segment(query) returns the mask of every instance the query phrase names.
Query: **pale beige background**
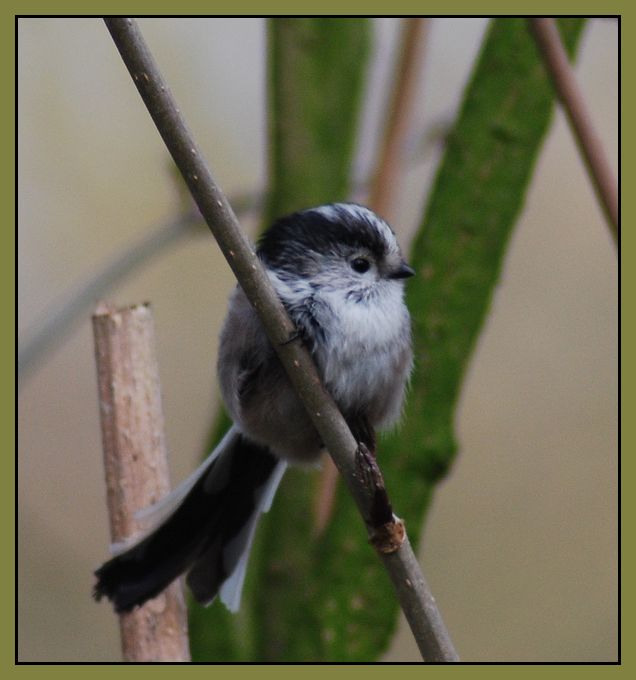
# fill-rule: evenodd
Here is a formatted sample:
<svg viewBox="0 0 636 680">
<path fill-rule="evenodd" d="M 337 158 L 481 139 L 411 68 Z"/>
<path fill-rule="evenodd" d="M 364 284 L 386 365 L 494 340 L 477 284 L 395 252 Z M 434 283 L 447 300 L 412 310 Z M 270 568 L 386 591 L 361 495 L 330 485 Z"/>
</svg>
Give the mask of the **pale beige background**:
<svg viewBox="0 0 636 680">
<path fill-rule="evenodd" d="M 491 313 L 470 366 L 457 419 L 461 451 L 449 478 L 439 487 L 426 527 L 421 560 L 463 660 L 603 661 L 617 658 L 617 257 L 564 121 L 558 114 L 542 151 L 524 210 L 513 237 Z M 164 149 L 100 20 L 26 19 L 19 23 L 19 334 L 25 339 L 43 313 L 123 246 L 174 210 L 177 203 Z M 19 655 L 23 661 L 103 661 L 119 659 L 117 623 L 108 607 L 91 601 L 92 570 L 106 555 L 108 540 L 89 318 L 22 383 L 19 392 Z M 141 20 L 141 26 L 220 183 L 229 193 L 261 187 L 264 180 L 264 23 L 259 19 L 211 20 Z M 161 256 L 108 295 L 120 304 L 150 300 L 154 307 L 173 479 L 184 477 L 198 459 L 217 397 L 214 369 L 216 337 L 232 279 L 210 236 L 205 233 Z M 429 130 L 451 120 L 487 21 L 479 19 L 439 19 L 432 24 L 417 114 L 417 126 Z M 583 36 L 577 74 L 614 166 L 617 162 L 617 23 L 612 20 L 592 20 Z M 370 80 L 371 89 L 356 166 L 359 176 L 368 168 L 396 27 L 395 19 L 376 21 L 378 44 Z M 394 225 L 407 244 L 439 155 L 434 144 L 405 179 Z M 387 659 L 417 660 L 417 651 L 403 626 Z"/>
</svg>

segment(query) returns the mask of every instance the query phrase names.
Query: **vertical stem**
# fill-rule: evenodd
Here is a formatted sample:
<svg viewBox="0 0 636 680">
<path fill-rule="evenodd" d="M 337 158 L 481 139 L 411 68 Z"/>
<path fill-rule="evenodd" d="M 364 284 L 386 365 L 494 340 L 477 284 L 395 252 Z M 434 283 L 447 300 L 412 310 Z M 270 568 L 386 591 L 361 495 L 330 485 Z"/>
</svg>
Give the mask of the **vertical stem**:
<svg viewBox="0 0 636 680">
<path fill-rule="evenodd" d="M 169 481 L 158 369 L 154 346 L 154 331 L 152 315 L 148 306 L 140 305 L 120 310 L 101 303 L 96 310 L 93 319 L 100 413 L 111 536 L 113 543 L 124 542 L 142 530 L 133 516 L 136 511 L 153 503 L 169 491 Z M 131 612 L 120 616 L 120 626 L 124 661 L 189 661 L 186 612 L 181 583 L 175 582 L 159 596 Z"/>
<path fill-rule="evenodd" d="M 369 197 L 369 206 L 376 212 L 390 221 L 390 211 L 395 199 L 402 162 L 405 142 L 408 132 L 416 89 L 417 77 L 421 63 L 420 57 L 426 32 L 427 20 L 420 18 L 407 18 L 402 21 L 400 53 L 394 73 L 395 82 L 390 100 L 387 107 L 385 128 L 378 162 Z"/>
<path fill-rule="evenodd" d="M 559 31 L 553 18 L 530 18 L 529 25 L 564 109 L 589 173 L 600 203 L 604 210 L 615 242 L 618 238 L 619 207 L 617 182 L 608 160 L 602 143 L 595 129 L 582 93 L 577 83 L 566 52 L 561 41 Z"/>
<path fill-rule="evenodd" d="M 367 205 L 385 219 L 391 221 L 391 210 L 394 205 L 398 188 L 405 144 L 407 138 L 421 61 L 420 57 L 427 27 L 427 19 L 417 18 L 406 18 L 402 20 L 401 35 L 398 47 L 399 54 L 394 71 L 394 88 L 387 104 L 383 137 L 380 146 L 379 158 L 373 178 Z M 322 534 L 330 522 L 334 507 L 339 474 L 335 465 L 329 455 L 324 455 L 318 489 L 313 505 L 314 531 L 318 536 Z"/>
</svg>

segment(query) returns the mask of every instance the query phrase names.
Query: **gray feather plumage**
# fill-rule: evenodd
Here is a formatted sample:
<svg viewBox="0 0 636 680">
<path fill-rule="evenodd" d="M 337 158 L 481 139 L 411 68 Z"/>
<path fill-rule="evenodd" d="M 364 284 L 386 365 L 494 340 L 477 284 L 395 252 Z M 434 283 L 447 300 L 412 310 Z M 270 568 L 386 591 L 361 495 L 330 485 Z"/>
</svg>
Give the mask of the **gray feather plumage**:
<svg viewBox="0 0 636 680">
<path fill-rule="evenodd" d="M 184 572 L 196 600 L 207 605 L 218 595 L 232 612 L 238 609 L 250 549 L 260 514 L 268 510 L 287 464 L 317 462 L 323 445 L 269 342 L 257 316 L 239 286 L 231 296 L 220 340 L 218 374 L 223 399 L 234 425 L 205 463 L 170 495 L 143 514 L 152 527 L 142 540 L 122 551 L 98 570 L 94 596 L 110 598 L 118 611 L 126 611 L 159 593 L 169 582 Z M 280 298 L 315 361 L 322 380 L 357 437 L 373 436 L 373 430 L 393 425 L 399 417 L 412 364 L 410 316 L 404 303 L 403 280 L 414 273 L 403 259 L 393 230 L 369 209 L 353 204 L 335 204 L 299 212 L 281 219 L 266 232 L 256 250 Z"/>
</svg>

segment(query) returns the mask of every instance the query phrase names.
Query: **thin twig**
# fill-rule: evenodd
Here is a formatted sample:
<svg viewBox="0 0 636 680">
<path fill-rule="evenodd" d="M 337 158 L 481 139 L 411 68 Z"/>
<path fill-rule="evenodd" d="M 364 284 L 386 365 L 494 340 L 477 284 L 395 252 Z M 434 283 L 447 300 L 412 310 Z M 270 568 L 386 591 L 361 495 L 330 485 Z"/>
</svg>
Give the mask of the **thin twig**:
<svg viewBox="0 0 636 680">
<path fill-rule="evenodd" d="M 118 310 L 100 303 L 93 317 L 100 411 L 111 535 L 113 543 L 123 543 L 141 530 L 134 517 L 135 512 L 164 496 L 170 490 L 158 370 L 154 342 L 154 327 L 150 309 L 144 305 Z M 160 595 L 134 611 L 120 615 L 120 628 L 124 660 L 137 662 L 160 661 L 189 661 L 186 608 L 181 583 L 176 580 Z"/>
<path fill-rule="evenodd" d="M 373 529 L 371 517 L 378 490 L 361 471 L 358 445 L 333 400 L 322 385 L 311 357 L 301 343 L 289 342 L 295 330 L 255 252 L 241 229 L 229 203 L 215 181 L 180 113 L 135 22 L 129 18 L 107 18 L 106 24 L 149 112 L 186 182 L 199 208 L 245 293 L 258 314 L 270 341 L 319 434 L 335 461 L 371 533 Z M 382 553 L 382 559 L 395 585 L 396 592 L 423 657 L 428 661 L 454 661 L 458 658 L 408 541 L 404 540 L 389 553 Z M 393 525 L 397 530 L 402 524 L 395 519 Z"/>
<path fill-rule="evenodd" d="M 558 28 L 554 20 L 550 18 L 529 18 L 529 25 L 564 109 L 589 173 L 600 203 L 606 215 L 614 241 L 618 242 L 619 207 L 617 183 L 601 141 L 595 129 L 584 98 L 575 78 L 574 73 L 561 40 Z"/>
<path fill-rule="evenodd" d="M 18 361 L 18 370 L 20 381 L 36 367 L 46 353 L 58 346 L 75 322 L 84 316 L 88 310 L 114 286 L 136 269 L 146 263 L 179 239 L 196 232 L 204 220 L 196 209 L 182 211 L 183 212 L 157 226 L 150 227 L 141 238 L 127 246 L 110 260 L 95 274 L 63 295 L 58 303 L 53 305 L 42 319 L 30 330 L 25 333 L 27 339 L 19 342 Z M 242 194 L 233 198 L 232 202 L 239 214 L 260 208 L 263 197 L 255 194 Z"/>
<path fill-rule="evenodd" d="M 395 84 L 387 106 L 383 138 L 376 170 L 372 182 L 368 204 L 374 211 L 390 221 L 391 214 L 399 187 L 399 181 L 403 166 L 405 143 L 408 135 L 420 69 L 422 65 L 421 54 L 428 19 L 416 18 L 406 18 L 402 21 L 401 38 L 398 43 L 399 57 L 395 66 L 394 80 Z M 330 458 L 326 456 L 322 468 L 314 508 L 314 530 L 318 536 L 324 531 L 330 520 L 334 509 L 336 489 L 339 475 L 337 470 Z"/>
<path fill-rule="evenodd" d="M 192 227 L 202 222 L 201 215 L 190 211 L 158 226 L 142 236 L 138 242 L 128 246 L 104 266 L 97 274 L 68 292 L 60 302 L 49 309 L 45 318 L 40 321 L 36 327 L 27 333 L 27 340 L 21 342 L 18 354 L 18 367 L 20 378 L 24 377 L 28 371 L 34 368 L 45 352 L 50 350 L 58 344 L 75 321 L 84 315 L 88 309 L 103 297 L 104 293 L 142 263 L 150 258 L 169 245 L 190 232 Z"/>
</svg>

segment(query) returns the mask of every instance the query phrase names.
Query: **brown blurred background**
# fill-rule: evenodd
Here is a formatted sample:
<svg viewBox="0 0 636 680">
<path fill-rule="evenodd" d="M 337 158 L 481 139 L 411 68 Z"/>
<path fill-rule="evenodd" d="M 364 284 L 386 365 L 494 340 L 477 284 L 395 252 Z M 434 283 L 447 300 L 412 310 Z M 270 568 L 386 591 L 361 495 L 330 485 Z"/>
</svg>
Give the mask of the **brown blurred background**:
<svg viewBox="0 0 636 680">
<path fill-rule="evenodd" d="M 451 474 L 438 489 L 426 526 L 420 558 L 461 657 L 469 661 L 609 661 L 617 658 L 617 256 L 561 112 L 555 117 L 509 249 L 501 281 L 465 383 L 457 419 L 461 451 Z M 121 249 L 178 209 L 178 198 L 166 152 L 101 21 L 90 19 L 22 19 L 19 23 L 19 336 L 23 341 L 47 311 Z M 109 661 L 120 659 L 117 622 L 108 606 L 91 601 L 92 571 L 107 555 L 108 537 L 90 323 L 87 315 L 65 341 L 21 380 L 19 391 L 19 656 L 22 661 Z M 262 188 L 265 168 L 264 21 L 257 19 L 144 19 L 139 23 L 220 183 L 230 195 Z M 173 482 L 185 476 L 199 459 L 218 396 L 214 371 L 217 335 L 233 280 L 209 233 L 178 243 L 106 295 L 120 305 L 150 300 L 154 309 Z M 393 220 L 403 242 L 408 243 L 440 155 L 436 134 L 451 122 L 488 20 L 459 18 L 431 21 L 414 125 L 429 141 L 414 135 L 412 161 Z M 589 20 L 575 70 L 615 169 L 618 154 L 617 23 L 612 19 Z M 374 20 L 376 40 L 355 174 L 362 178 L 371 165 L 398 25 L 395 19 Z M 416 648 L 403 624 L 386 659 L 419 660 Z M 245 221 L 255 231 L 257 219 Z"/>
</svg>

